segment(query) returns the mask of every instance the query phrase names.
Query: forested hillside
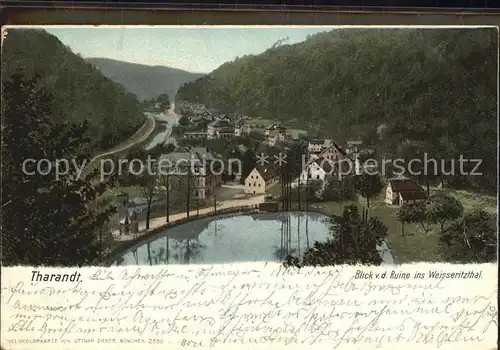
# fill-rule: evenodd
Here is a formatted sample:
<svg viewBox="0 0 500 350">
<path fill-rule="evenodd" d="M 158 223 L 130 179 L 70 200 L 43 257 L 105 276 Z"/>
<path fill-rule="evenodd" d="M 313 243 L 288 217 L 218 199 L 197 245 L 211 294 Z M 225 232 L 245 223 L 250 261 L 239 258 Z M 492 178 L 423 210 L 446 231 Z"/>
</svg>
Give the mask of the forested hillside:
<svg viewBox="0 0 500 350">
<path fill-rule="evenodd" d="M 4 42 L 2 53 L 2 80 L 7 82 L 14 73 L 19 72 L 27 78 L 36 75 L 40 75 L 43 88 L 54 96 L 52 121 L 58 123 L 73 123 L 87 120 L 90 128 L 88 134 L 92 141 L 85 148 L 90 151 L 109 148 L 119 143 L 134 134 L 145 120 L 136 96 L 126 90 L 120 85 L 110 80 L 82 58 L 75 54 L 55 37 L 42 30 L 26 29 L 9 29 L 7 37 Z"/>
<path fill-rule="evenodd" d="M 193 73 L 181 70 L 163 66 L 150 66 L 120 61 L 104 58 L 88 58 L 87 62 L 91 63 L 105 75 L 114 81 L 123 85 L 129 91 L 137 95 L 142 100 L 157 98 L 160 94 L 167 93 L 173 99 L 178 89 L 185 83 L 196 79 L 204 75 L 197 73 Z"/>
<path fill-rule="evenodd" d="M 224 64 L 210 74 L 184 86 L 179 90 L 176 100 L 188 100 L 226 111 L 237 111 L 250 116 L 285 120 L 288 125 L 306 128 L 314 134 L 331 137 L 341 143 L 348 137 L 360 136 L 374 146 L 384 156 L 401 156 L 405 144 L 419 145 L 419 153 L 428 152 L 429 156 L 451 159 L 462 155 L 466 158 L 479 158 L 483 160 L 481 168 L 484 175 L 467 180 L 469 185 L 492 189 L 496 187 L 497 69 L 497 30 L 485 29 L 436 29 L 335 30 L 315 35 L 302 43 L 277 47 L 255 56 L 246 56 Z M 455 177 L 453 181 L 457 184 L 463 180 Z"/>
</svg>

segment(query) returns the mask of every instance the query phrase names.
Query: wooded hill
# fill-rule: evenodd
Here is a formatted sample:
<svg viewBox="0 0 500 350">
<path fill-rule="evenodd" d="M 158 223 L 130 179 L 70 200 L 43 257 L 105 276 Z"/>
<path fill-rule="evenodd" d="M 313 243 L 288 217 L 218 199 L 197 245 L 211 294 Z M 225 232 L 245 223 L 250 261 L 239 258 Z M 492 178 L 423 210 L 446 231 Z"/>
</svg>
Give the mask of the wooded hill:
<svg viewBox="0 0 500 350">
<path fill-rule="evenodd" d="M 42 30 L 26 29 L 9 29 L 3 46 L 2 75 L 3 82 L 17 72 L 28 78 L 38 74 L 41 78 L 41 86 L 55 97 L 53 109 L 53 123 L 73 123 L 88 120 L 89 126 L 88 136 L 92 139 L 86 150 L 95 151 L 110 148 L 133 135 L 144 122 L 144 117 L 136 96 L 126 91 L 124 87 L 112 81 L 62 43 L 54 36 Z"/>
<path fill-rule="evenodd" d="M 87 58 L 87 62 L 91 63 L 105 75 L 114 81 L 123 85 L 129 91 L 137 95 L 140 100 L 152 99 L 157 98 L 160 94 L 167 93 L 173 99 L 178 89 L 185 83 L 196 79 L 204 75 L 202 74 L 189 72 L 164 66 L 151 66 L 126 62 L 104 58 Z"/>
<path fill-rule="evenodd" d="M 483 158 L 482 175 L 466 181 L 476 187 L 496 189 L 497 91 L 497 46 L 498 34 L 495 28 L 478 29 L 391 29 L 369 30 L 339 29 L 314 35 L 301 43 L 273 48 L 259 55 L 249 55 L 224 64 L 210 74 L 181 87 L 175 99 L 200 103 L 229 112 L 235 111 L 254 117 L 283 120 L 291 127 L 306 128 L 317 136 L 328 136 L 341 143 L 348 137 L 360 137 L 377 149 L 378 154 L 387 157 L 396 157 L 408 152 L 406 145 L 418 145 L 412 152 L 428 152 L 431 158 L 457 159 L 460 154 L 467 158 Z M 463 180 L 456 176 L 453 181 L 458 185 Z"/>
</svg>

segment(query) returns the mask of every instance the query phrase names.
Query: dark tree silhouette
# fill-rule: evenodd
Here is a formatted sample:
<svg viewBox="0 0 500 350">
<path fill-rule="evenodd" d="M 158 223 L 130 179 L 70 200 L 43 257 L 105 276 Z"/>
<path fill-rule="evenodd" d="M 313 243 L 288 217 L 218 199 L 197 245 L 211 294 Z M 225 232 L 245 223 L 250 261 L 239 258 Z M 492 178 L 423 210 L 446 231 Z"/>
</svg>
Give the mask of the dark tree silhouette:
<svg viewBox="0 0 500 350">
<path fill-rule="evenodd" d="M 354 30 L 334 30 L 317 34 L 298 44 L 281 46 L 258 55 L 249 55 L 224 64 L 210 74 L 185 84 L 179 90 L 175 99 L 199 103 L 224 111 L 238 110 L 252 117 L 283 120 L 286 125 L 338 140 L 359 136 L 373 145 L 378 153 L 388 159 L 403 158 L 410 162 L 405 150 L 400 150 L 400 145 L 407 141 L 408 145 L 416 145 L 417 158 L 421 159 L 425 151 L 431 159 L 457 159 L 461 155 L 469 159 L 483 159 L 479 170 L 484 176 L 446 176 L 447 186 L 469 186 L 496 192 L 497 184 L 497 68 L 498 32 L 493 28 L 472 29 L 454 28 L 439 30 L 409 29 L 385 29 L 364 31 Z M 443 177 L 441 172 L 428 171 L 418 179 L 427 186 Z"/>
<path fill-rule="evenodd" d="M 431 222 L 438 223 L 440 227 L 441 234 L 443 234 L 445 229 L 445 225 L 450 222 L 461 217 L 464 211 L 463 206 L 459 200 L 452 196 L 438 193 L 431 197 L 428 202 L 426 206 L 426 213 L 427 219 Z"/>
<path fill-rule="evenodd" d="M 157 107 L 161 110 L 164 110 L 169 108 L 170 106 L 170 100 L 168 94 L 164 93 L 165 94 L 161 94 L 157 97 L 155 102 L 160 105 Z"/>
<path fill-rule="evenodd" d="M 54 101 L 52 95 L 40 86 L 40 78 L 36 76 L 26 79 L 20 74 L 16 74 L 3 83 L 2 106 L 2 176 L 2 265 L 84 265 L 94 263 L 106 250 L 106 244 L 111 238 L 110 232 L 102 232 L 102 228 L 115 208 L 105 207 L 100 211 L 96 210 L 98 197 L 108 185 L 100 183 L 94 186 L 91 180 L 96 178 L 96 171 L 83 178 L 78 178 L 75 168 L 70 166 L 67 173 L 57 180 L 53 172 L 43 176 L 33 163 L 28 163 L 23 171 L 23 162 L 28 159 L 47 159 L 53 165 L 56 159 L 76 159 L 79 165 L 85 159 L 90 160 L 87 154 L 77 154 L 82 145 L 90 140 L 83 136 L 87 129 L 87 123 L 63 125 L 52 123 Z M 41 171 L 48 170 L 46 165 Z"/>
<path fill-rule="evenodd" d="M 372 175 L 365 173 L 353 177 L 355 192 L 366 199 L 368 209 L 370 206 L 370 200 L 380 194 L 383 188 L 383 184 L 379 175 L 377 174 Z"/>
<path fill-rule="evenodd" d="M 496 220 L 495 216 L 479 209 L 475 209 L 454 222 L 446 229 L 441 238 L 443 244 L 443 248 L 453 260 L 461 262 L 472 262 L 476 263 L 493 262 L 497 260 L 497 237 Z"/>
<path fill-rule="evenodd" d="M 330 221 L 331 225 L 332 238 L 324 242 L 315 242 L 311 248 L 307 249 L 302 258 L 288 256 L 284 264 L 287 266 L 291 265 L 299 267 L 304 266 L 324 266 L 346 264 L 357 264 L 378 265 L 383 261 L 376 247 L 381 244 L 387 236 L 387 227 L 378 219 L 373 217 L 368 219 L 361 216 L 356 206 L 352 205 L 345 207 L 345 208 L 342 216 L 332 216 Z"/>
<path fill-rule="evenodd" d="M 426 207 L 426 203 L 405 203 L 400 206 L 396 212 L 396 216 L 402 225 L 402 235 L 405 235 L 405 223 L 419 223 L 426 233 L 430 229 L 424 225 L 428 220 Z"/>
</svg>

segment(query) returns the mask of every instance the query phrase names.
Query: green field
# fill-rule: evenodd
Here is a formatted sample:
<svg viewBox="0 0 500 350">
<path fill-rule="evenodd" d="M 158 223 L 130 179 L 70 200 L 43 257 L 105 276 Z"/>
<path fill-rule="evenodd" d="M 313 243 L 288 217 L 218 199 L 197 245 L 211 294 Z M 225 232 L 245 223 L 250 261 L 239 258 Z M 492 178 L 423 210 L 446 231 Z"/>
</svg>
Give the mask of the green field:
<svg viewBox="0 0 500 350">
<path fill-rule="evenodd" d="M 438 225 L 426 225 L 430 230 L 426 233 L 419 224 L 405 224 L 405 234 L 403 237 L 401 224 L 395 216 L 396 208 L 388 206 L 384 203 L 385 190 L 379 197 L 370 201 L 369 215 L 377 217 L 388 227 L 388 233 L 387 244 L 396 263 L 429 262 L 434 262 L 445 261 L 440 255 L 438 248 L 439 234 L 439 229 Z M 465 211 L 469 211 L 474 208 L 479 208 L 494 214 L 497 210 L 495 197 L 470 192 L 462 190 L 445 190 L 447 194 L 454 196 L 462 202 Z M 366 207 L 366 203 L 365 199 L 361 198 L 355 202 L 345 202 L 341 203 L 333 202 L 324 202 L 310 203 L 310 207 L 320 209 L 324 212 L 335 215 L 340 215 L 345 205 L 356 204 Z M 276 197 L 281 195 L 281 187 L 278 183 L 265 192 Z M 432 192 L 437 192 L 437 189 L 432 189 Z"/>
</svg>

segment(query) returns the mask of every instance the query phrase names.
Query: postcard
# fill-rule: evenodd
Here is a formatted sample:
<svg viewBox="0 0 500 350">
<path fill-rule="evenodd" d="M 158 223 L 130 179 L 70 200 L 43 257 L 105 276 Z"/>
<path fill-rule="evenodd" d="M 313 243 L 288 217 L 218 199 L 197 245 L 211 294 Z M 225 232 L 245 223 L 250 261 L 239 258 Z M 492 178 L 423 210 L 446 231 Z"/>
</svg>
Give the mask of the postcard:
<svg viewBox="0 0 500 350">
<path fill-rule="evenodd" d="M 498 156 L 498 26 L 427 26 L 3 26 L 2 31 L 2 197 L 1 347 L 6 350 L 65 349 L 306 349 L 494 349 L 498 340 L 498 228 L 497 224 Z"/>
</svg>

